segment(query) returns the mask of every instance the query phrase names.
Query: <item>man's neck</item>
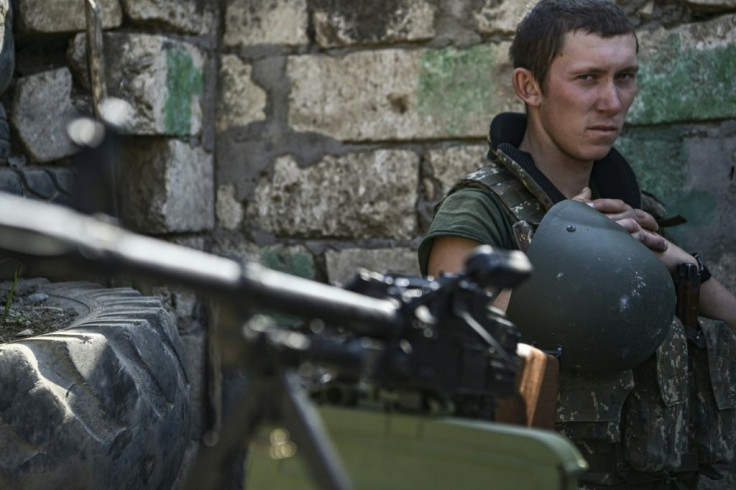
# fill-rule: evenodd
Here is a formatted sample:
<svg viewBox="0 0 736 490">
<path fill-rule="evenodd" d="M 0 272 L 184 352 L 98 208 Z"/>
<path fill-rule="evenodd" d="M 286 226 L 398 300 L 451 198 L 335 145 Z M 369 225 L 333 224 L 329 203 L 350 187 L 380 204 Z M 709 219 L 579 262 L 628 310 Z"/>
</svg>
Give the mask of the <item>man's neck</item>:
<svg viewBox="0 0 736 490">
<path fill-rule="evenodd" d="M 579 194 L 589 183 L 594 161 L 584 162 L 574 159 L 563 153 L 553 144 L 534 137 L 534 132 L 528 127 L 519 148 L 520 150 L 531 154 L 536 166 L 566 198 L 571 198 Z"/>
</svg>

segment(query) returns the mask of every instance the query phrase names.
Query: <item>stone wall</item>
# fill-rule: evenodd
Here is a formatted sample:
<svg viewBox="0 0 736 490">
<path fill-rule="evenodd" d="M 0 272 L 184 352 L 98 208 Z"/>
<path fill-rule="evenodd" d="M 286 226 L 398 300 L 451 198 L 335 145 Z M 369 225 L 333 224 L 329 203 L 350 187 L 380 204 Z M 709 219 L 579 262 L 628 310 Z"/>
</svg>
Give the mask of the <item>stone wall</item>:
<svg viewBox="0 0 736 490">
<path fill-rule="evenodd" d="M 341 283 L 355 267 L 417 273 L 413 252 L 430 219 L 432 206 L 456 177 L 483 162 L 487 125 L 494 112 L 522 109 L 510 88 L 507 52 L 515 24 L 524 13 L 524 2 L 489 0 L 370 0 L 353 5 L 329 0 L 230 0 L 217 2 L 187 1 L 103 0 L 102 5 L 108 90 L 133 104 L 132 149 L 122 158 L 125 224 L 137 231 L 173 239 L 199 237 L 205 249 L 245 259 L 296 253 L 312 264 L 310 277 Z M 639 29 L 641 45 L 641 91 L 619 146 L 635 166 L 645 186 L 691 222 L 672 233 L 689 248 L 700 251 L 731 287 L 736 286 L 734 246 L 733 176 L 736 142 L 736 102 L 734 80 L 736 2 L 730 0 L 646 1 L 619 0 Z M 63 131 L 68 119 L 91 112 L 87 72 L 83 0 L 58 0 L 51 7 L 39 0 L 16 0 L 16 69 L 13 83 L 3 97 L 11 122 L 14 141 L 11 165 L 67 165 L 74 150 Z"/>
<path fill-rule="evenodd" d="M 427 227 L 433 206 L 455 178 L 483 162 L 487 127 L 492 114 L 505 110 L 522 110 L 510 87 L 507 52 L 516 22 L 523 15 L 525 2 L 489 0 L 442 1 L 422 0 L 365 1 L 355 5 L 325 0 L 281 0 L 270 2 L 226 1 L 222 31 L 216 161 L 217 223 L 215 250 L 239 254 L 230 244 L 246 240 L 262 251 L 293 244 L 314 263 L 315 278 L 344 282 L 357 267 L 417 273 L 414 249 Z M 690 222 L 671 232 L 686 248 L 700 251 L 726 283 L 736 290 L 736 242 L 733 206 L 736 122 L 734 65 L 736 1 L 619 1 L 637 26 L 642 49 L 641 93 L 619 146 L 633 162 L 645 186 L 661 197 L 673 212 L 684 215 Z"/>
<path fill-rule="evenodd" d="M 431 218 L 433 206 L 457 177 L 483 164 L 487 126 L 494 112 L 523 109 L 510 90 L 507 49 L 526 2 L 514 0 L 365 0 L 357 3 L 334 0 L 98 0 L 103 10 L 107 90 L 133 104 L 129 151 L 120 157 L 124 223 L 136 231 L 242 260 L 253 260 L 306 277 L 340 284 L 350 279 L 357 268 L 418 274 L 415 250 Z M 672 232 L 688 249 L 700 252 L 729 288 L 736 291 L 736 64 L 736 0 L 618 0 L 636 24 L 641 45 L 641 92 L 619 146 L 634 164 L 645 187 L 659 195 L 673 212 L 686 216 L 690 222 Z M 7 165 L 21 168 L 69 166 L 74 149 L 63 131 L 69 119 L 92 112 L 85 56 L 83 0 L 15 0 L 16 67 L 12 83 L 1 99 L 11 120 L 12 151 Z M 159 288 L 177 314 L 194 366 L 202 366 L 202 304 L 192 292 Z"/>
</svg>

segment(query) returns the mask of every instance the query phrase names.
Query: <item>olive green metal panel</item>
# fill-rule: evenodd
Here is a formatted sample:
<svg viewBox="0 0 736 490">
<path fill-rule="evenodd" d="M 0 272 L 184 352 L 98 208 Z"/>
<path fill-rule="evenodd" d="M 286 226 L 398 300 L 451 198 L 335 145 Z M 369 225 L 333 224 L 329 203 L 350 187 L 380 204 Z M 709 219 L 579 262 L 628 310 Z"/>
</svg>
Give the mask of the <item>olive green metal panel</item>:
<svg viewBox="0 0 736 490">
<path fill-rule="evenodd" d="M 378 411 L 322 407 L 320 412 L 356 489 L 484 489 L 576 489 L 578 477 L 585 471 L 586 463 L 573 445 L 557 433 L 455 418 L 437 418 L 385 413 Z M 251 447 L 246 474 L 246 490 L 281 489 L 317 489 L 310 481 L 298 449 L 280 431 L 266 430 Z"/>
</svg>

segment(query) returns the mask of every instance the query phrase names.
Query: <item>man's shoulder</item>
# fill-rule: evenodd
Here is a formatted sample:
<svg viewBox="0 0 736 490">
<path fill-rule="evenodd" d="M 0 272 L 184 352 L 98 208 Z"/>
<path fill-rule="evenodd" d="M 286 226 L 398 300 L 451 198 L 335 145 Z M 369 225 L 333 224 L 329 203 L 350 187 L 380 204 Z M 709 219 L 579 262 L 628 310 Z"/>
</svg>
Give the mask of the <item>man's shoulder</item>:
<svg viewBox="0 0 736 490">
<path fill-rule="evenodd" d="M 459 189 L 468 187 L 487 188 L 490 190 L 495 185 L 509 181 L 516 180 L 514 176 L 500 164 L 490 159 L 485 166 L 466 175 L 457 180 L 449 193 L 451 193 Z"/>
<path fill-rule="evenodd" d="M 463 189 L 481 189 L 495 202 L 500 205 L 505 214 L 509 215 L 512 221 L 526 221 L 535 226 L 541 221 L 546 209 L 543 204 L 529 190 L 523 181 L 499 162 L 490 159 L 488 164 L 482 168 L 458 180 L 449 193 L 449 196 Z"/>
</svg>

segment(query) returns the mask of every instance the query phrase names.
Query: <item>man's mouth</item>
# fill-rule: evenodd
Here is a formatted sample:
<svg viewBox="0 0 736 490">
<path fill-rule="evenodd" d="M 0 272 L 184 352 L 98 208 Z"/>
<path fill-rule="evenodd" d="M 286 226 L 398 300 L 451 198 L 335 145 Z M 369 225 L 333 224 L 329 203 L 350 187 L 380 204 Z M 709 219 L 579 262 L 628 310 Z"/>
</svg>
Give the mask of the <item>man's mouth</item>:
<svg viewBox="0 0 736 490">
<path fill-rule="evenodd" d="M 613 133 L 618 132 L 618 127 L 616 126 L 602 125 L 596 125 L 598 126 L 593 126 L 589 128 L 591 130 L 597 132 L 609 133 Z"/>
</svg>

